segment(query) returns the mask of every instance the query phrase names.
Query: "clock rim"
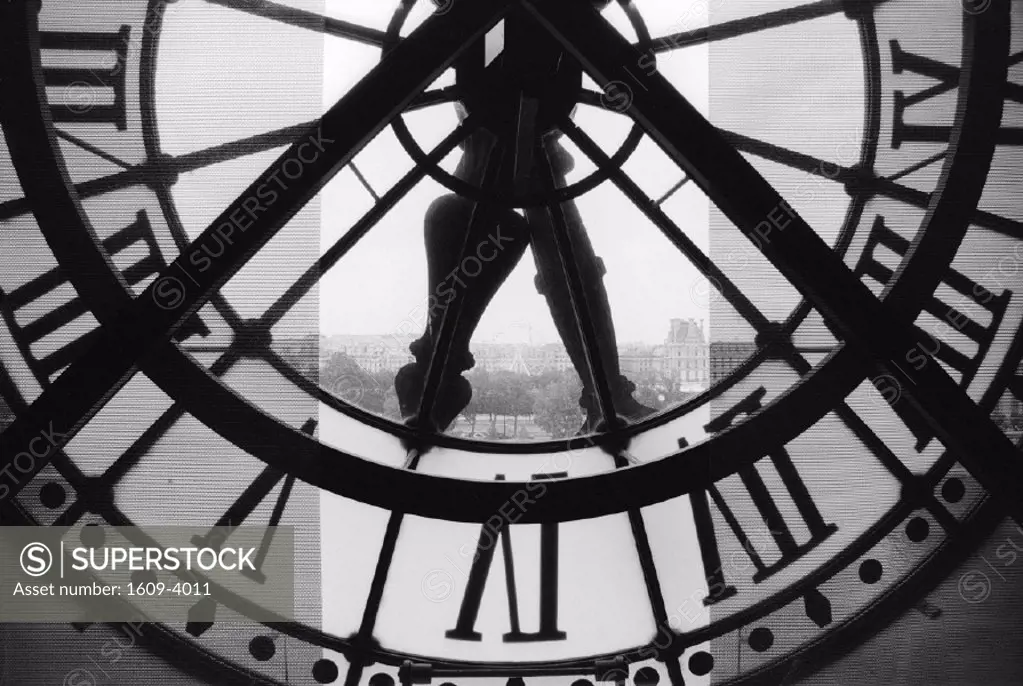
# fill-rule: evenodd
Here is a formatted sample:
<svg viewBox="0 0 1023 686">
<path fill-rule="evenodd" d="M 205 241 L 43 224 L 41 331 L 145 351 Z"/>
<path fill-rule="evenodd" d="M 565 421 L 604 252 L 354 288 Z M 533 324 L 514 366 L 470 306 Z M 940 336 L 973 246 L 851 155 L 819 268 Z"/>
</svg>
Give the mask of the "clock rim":
<svg viewBox="0 0 1023 686">
<path fill-rule="evenodd" d="M 923 563 L 915 569 L 914 574 L 919 571 L 922 571 L 926 564 L 927 563 Z M 826 633 L 825 636 L 831 636 L 835 634 L 835 629 Z M 990 513 L 994 509 L 988 507 L 983 510 Z M 981 511 L 982 508 L 979 505 L 976 509 L 977 512 Z M 951 538 L 951 537 L 946 538 L 946 545 Z M 787 660 L 792 653 L 790 653 L 785 656 Z M 995 519 L 993 523 L 997 524 L 998 520 L 999 519 Z M 515 663 L 518 664 L 529 664 L 527 663 Z M 972 549 L 972 546 L 966 546 L 971 549 Z M 493 664 L 491 663 L 483 663 L 486 664 Z M 733 683 L 732 681 L 728 683 Z M 739 683 L 738 681 L 734 683 Z M 846 625 L 841 625 L 844 626 Z"/>
</svg>

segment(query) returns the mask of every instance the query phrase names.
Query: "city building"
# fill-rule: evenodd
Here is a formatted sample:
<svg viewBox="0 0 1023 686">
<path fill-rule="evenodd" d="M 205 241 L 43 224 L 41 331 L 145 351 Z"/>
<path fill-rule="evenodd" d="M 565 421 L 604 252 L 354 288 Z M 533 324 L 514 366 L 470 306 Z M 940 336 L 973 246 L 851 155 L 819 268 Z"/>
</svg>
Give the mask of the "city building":
<svg viewBox="0 0 1023 686">
<path fill-rule="evenodd" d="M 620 366 L 623 373 L 636 378 L 655 376 L 668 380 L 679 386 L 679 390 L 698 391 L 707 388 L 710 379 L 708 346 L 702 322 L 694 319 L 670 319 L 668 332 L 663 345 L 633 344 L 620 346 Z"/>
<path fill-rule="evenodd" d="M 398 337 L 385 335 L 350 335 L 346 334 L 321 337 L 321 364 L 333 354 L 340 352 L 347 356 L 366 372 L 396 371 L 409 362 L 413 362 L 414 358 L 409 351 L 407 341 Z"/>
<path fill-rule="evenodd" d="M 672 379 L 682 384 L 706 387 L 709 381 L 709 351 L 702 321 L 691 319 L 671 319 L 669 331 L 664 343 L 665 357 L 665 373 Z"/>
</svg>

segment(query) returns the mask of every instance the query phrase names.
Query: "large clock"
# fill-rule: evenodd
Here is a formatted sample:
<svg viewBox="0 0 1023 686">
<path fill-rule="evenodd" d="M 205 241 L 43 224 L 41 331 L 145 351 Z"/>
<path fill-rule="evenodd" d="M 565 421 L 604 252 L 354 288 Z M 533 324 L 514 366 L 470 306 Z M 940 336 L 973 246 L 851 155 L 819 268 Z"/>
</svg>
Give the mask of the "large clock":
<svg viewBox="0 0 1023 686">
<path fill-rule="evenodd" d="M 0 437 L 2 522 L 45 526 L 273 524 L 295 526 L 296 621 L 256 623 L 229 596 L 210 598 L 217 620 L 153 626 L 145 645 L 207 683 L 555 683 L 778 683 L 832 660 L 918 602 L 1004 517 L 1023 518 L 1019 407 L 1023 394 L 1023 207 L 1018 190 L 1023 99 L 1018 5 L 1003 1 L 864 0 L 772 1 L 405 0 L 367 3 L 303 0 L 14 0 L 0 3 L 0 314 L 0 393 L 13 416 Z"/>
</svg>

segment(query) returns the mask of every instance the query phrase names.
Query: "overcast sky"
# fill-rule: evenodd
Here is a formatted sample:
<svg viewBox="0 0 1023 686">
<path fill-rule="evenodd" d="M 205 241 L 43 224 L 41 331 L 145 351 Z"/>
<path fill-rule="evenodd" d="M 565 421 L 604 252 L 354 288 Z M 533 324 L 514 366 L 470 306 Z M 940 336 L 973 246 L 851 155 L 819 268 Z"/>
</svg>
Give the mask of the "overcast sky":
<svg viewBox="0 0 1023 686">
<path fill-rule="evenodd" d="M 267 31 L 267 20 L 190 0 L 168 14 L 189 21 L 170 22 L 162 43 L 158 97 L 161 133 L 165 150 L 181 153 L 316 117 L 379 61 L 378 49 L 280 24 Z M 840 16 L 813 23 L 836 32 L 836 42 L 808 41 L 801 27 L 779 29 L 740 39 L 751 47 L 745 50 L 713 48 L 729 64 L 714 65 L 704 45 L 661 56 L 659 68 L 697 108 L 717 123 L 801 150 L 859 127 L 862 86 L 854 29 Z M 672 316 L 719 322 L 714 338 L 749 338 L 742 326 L 730 331 L 730 316 L 717 300 L 711 317 L 711 298 L 695 270 L 610 183 L 578 200 L 586 228 L 607 269 L 606 283 L 620 341 L 662 342 Z M 444 190 L 429 179 L 420 184 L 348 254 L 285 324 L 293 331 L 318 327 L 321 333 L 387 334 L 423 321 L 420 308 L 428 294 L 422 234 L 425 207 Z M 257 316 L 300 270 L 300 264 L 337 239 L 372 204 L 372 196 L 347 169 L 226 290 L 248 316 Z M 479 327 L 476 340 L 546 342 L 558 339 L 547 308 L 532 284 L 535 267 L 527 254 L 496 296 Z M 182 176 L 175 193 L 186 226 L 194 235 L 280 151 L 271 151 Z M 737 232 L 710 241 L 711 216 L 708 201 L 694 185 L 687 184 L 663 208 L 701 248 L 726 261 L 725 269 L 741 282 L 750 258 L 733 255 L 734 249 L 750 252 Z M 389 128 L 355 160 L 375 192 L 381 194 L 412 165 Z M 849 79 L 827 84 L 840 94 L 840 101 L 813 131 L 777 126 L 821 104 L 820 85 L 806 81 L 805 62 L 822 60 L 845 64 Z M 649 0 L 638 3 L 654 36 L 706 25 L 706 3 Z M 659 197 L 683 177 L 679 171 L 647 140 L 626 167 L 650 196 Z M 286 3 L 384 29 L 395 2 L 293 1 Z M 575 116 L 579 125 L 610 151 L 629 129 L 626 118 L 582 105 Z M 409 117 L 410 126 L 425 148 L 438 140 L 457 123 L 453 106 L 444 104 Z M 790 0 L 712 2 L 712 11 L 723 20 L 799 4 Z M 209 27 L 251 25 L 251 31 L 202 31 L 211 37 L 197 53 L 189 37 L 206 22 Z M 836 225 L 848 202 L 837 187 L 833 203 L 824 203 L 824 225 Z M 763 304 L 782 317 L 794 303 L 794 291 Z M 614 3 L 605 13 L 629 38 L 635 37 L 620 9 Z M 798 174 L 762 165 L 774 182 L 794 181 Z M 708 76 L 714 69 L 718 103 L 713 108 Z M 578 154 L 575 179 L 593 168 Z M 427 13 L 422 3 L 409 20 L 414 27 Z M 763 293 L 762 273 L 745 285 Z M 197 113 L 219 115 L 200 121 L 186 120 Z M 204 70 L 204 83 L 196 84 L 194 67 Z M 253 72 L 265 77 L 251 84 Z M 757 114 L 769 106 L 771 117 Z"/>
</svg>

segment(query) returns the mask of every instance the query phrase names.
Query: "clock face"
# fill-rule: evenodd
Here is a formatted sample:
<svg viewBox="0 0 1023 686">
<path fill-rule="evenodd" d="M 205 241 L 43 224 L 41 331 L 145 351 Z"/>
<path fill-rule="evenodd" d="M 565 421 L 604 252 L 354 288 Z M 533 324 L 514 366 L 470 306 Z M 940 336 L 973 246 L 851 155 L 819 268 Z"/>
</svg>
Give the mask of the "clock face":
<svg viewBox="0 0 1023 686">
<path fill-rule="evenodd" d="M 547 683 L 775 683 L 794 667 L 833 658 L 913 604 L 971 550 L 1013 494 L 1023 395 L 1023 210 L 1017 190 L 1023 136 L 1018 7 L 1005 2 L 842 1 L 546 2 L 340 2 L 240 0 L 46 1 L 0 8 L 4 68 L 0 196 L 0 391 L 6 404 L 4 522 L 49 526 L 270 523 L 296 527 L 296 623 L 257 624 L 219 598 L 216 623 L 158 627 L 149 644 L 213 683 L 471 683 L 518 678 Z M 13 458 L 46 416 L 67 438 L 27 470 Z"/>
</svg>

